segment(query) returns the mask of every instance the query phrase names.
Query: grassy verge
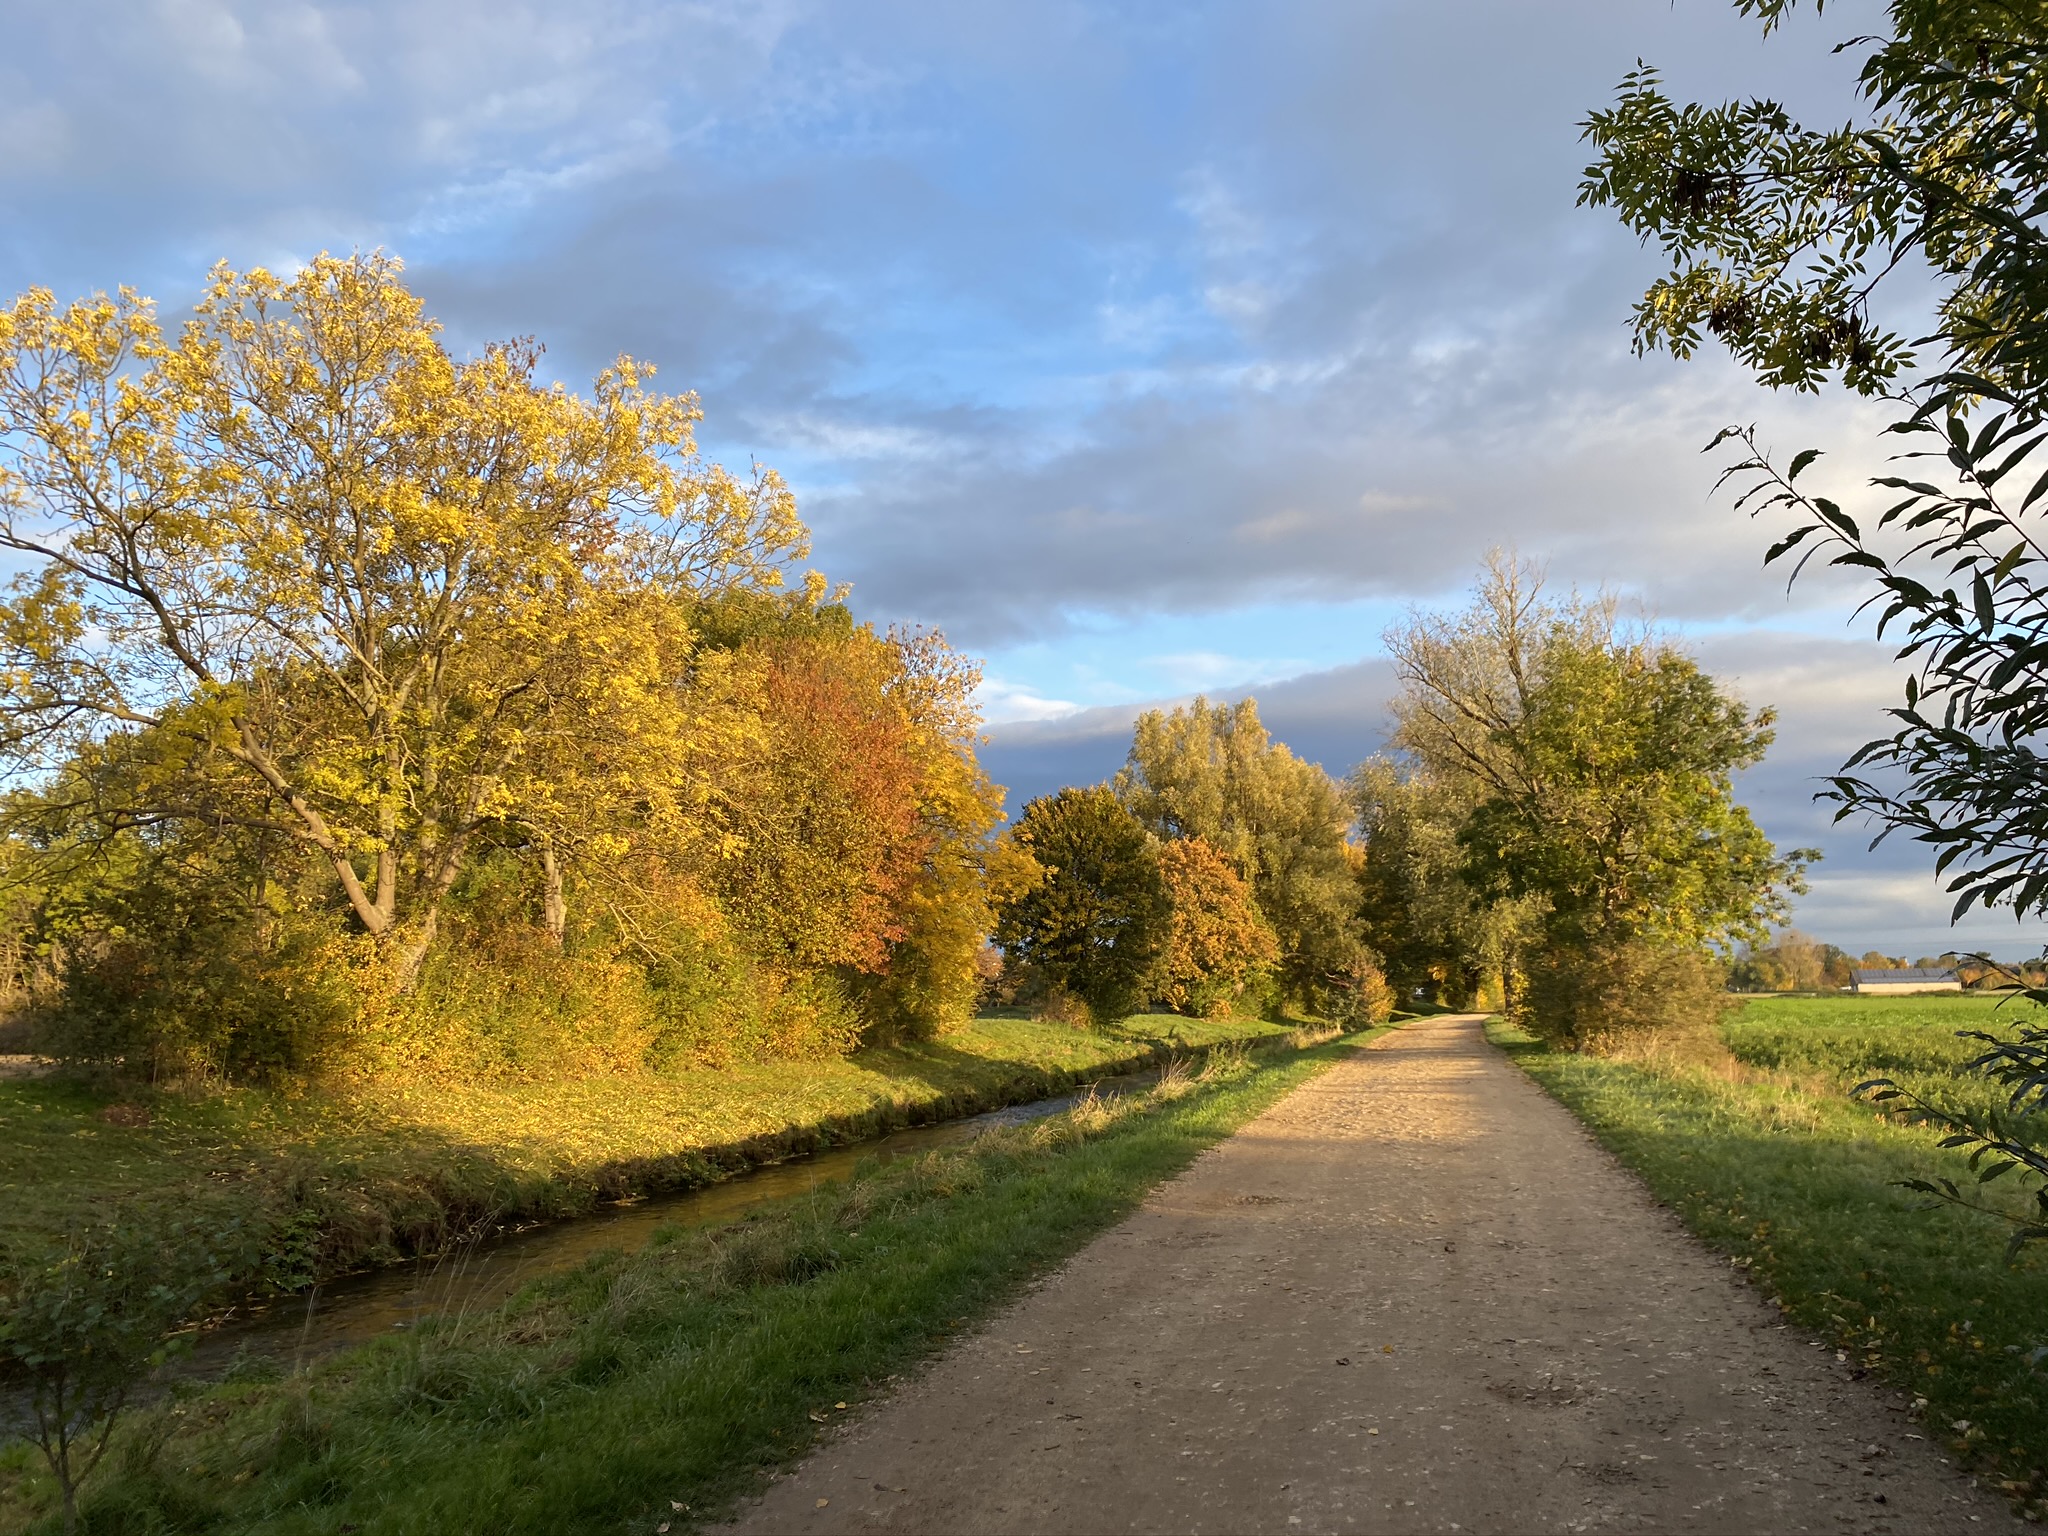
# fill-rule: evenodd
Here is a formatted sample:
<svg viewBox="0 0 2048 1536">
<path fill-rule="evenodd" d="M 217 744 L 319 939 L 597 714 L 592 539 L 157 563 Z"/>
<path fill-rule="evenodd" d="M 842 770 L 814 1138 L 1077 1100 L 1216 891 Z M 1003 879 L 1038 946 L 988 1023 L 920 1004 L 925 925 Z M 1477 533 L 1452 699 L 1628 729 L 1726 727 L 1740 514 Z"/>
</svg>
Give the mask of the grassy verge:
<svg viewBox="0 0 2048 1536">
<path fill-rule="evenodd" d="M 1262 1020 L 1202 1021 L 1142 1014 L 1096 1033 L 1022 1019 L 984 1019 L 937 1042 L 859 1052 L 847 1059 L 768 1063 L 725 1070 L 524 1085 L 372 1084 L 293 1094 L 244 1089 L 175 1093 L 101 1087 L 55 1078 L 0 1081 L 0 1247 L 38 1245 L 128 1202 L 260 1211 L 276 1235 L 256 1283 L 289 1290 L 333 1275 L 435 1249 L 482 1222 L 573 1216 L 604 1200 L 707 1182 L 748 1166 L 902 1127 L 1043 1097 L 1094 1075 L 1139 1067 L 1173 1052 L 1286 1033 Z"/>
<path fill-rule="evenodd" d="M 686 1528 L 756 1487 L 771 1467 L 799 1454 L 842 1407 L 859 1403 L 1131 1209 L 1151 1187 L 1352 1048 L 1358 1037 L 1263 1061 L 1239 1051 L 1216 1053 L 1201 1070 L 1171 1070 L 1157 1087 L 862 1173 L 731 1227 L 667 1232 L 642 1254 L 604 1256 L 536 1284 L 500 1312 L 436 1325 L 336 1357 L 299 1377 L 222 1385 L 154 1410 L 131 1425 L 86 1499 L 87 1530 L 132 1533 L 195 1529 L 279 1533 L 607 1532 Z M 54 1492 L 19 1446 L 0 1452 L 0 1531 L 51 1525 Z"/>
<path fill-rule="evenodd" d="M 1724 1028 L 1728 1054 L 1718 1059 L 1610 1060 L 1550 1052 L 1506 1025 L 1489 1024 L 1489 1035 L 1571 1110 L 1707 1243 L 1747 1271 L 1792 1319 L 1835 1347 L 1838 1357 L 1910 1394 L 1934 1432 L 2039 1518 L 2048 1482 L 2048 1354 L 2034 1355 L 2048 1340 L 2048 1254 L 2004 1264 L 2005 1229 L 1992 1219 L 1927 1206 L 1897 1182 L 1937 1173 L 1968 1180 L 1961 1155 L 1938 1148 L 1934 1132 L 1874 1112 L 1848 1096 L 1856 1082 L 1887 1073 L 1956 1102 L 1983 1093 L 1981 1086 L 1953 1074 L 1973 1052 L 1954 1033 L 2001 1022 L 1984 1000 L 1821 999 L 1751 1004 Z"/>
</svg>

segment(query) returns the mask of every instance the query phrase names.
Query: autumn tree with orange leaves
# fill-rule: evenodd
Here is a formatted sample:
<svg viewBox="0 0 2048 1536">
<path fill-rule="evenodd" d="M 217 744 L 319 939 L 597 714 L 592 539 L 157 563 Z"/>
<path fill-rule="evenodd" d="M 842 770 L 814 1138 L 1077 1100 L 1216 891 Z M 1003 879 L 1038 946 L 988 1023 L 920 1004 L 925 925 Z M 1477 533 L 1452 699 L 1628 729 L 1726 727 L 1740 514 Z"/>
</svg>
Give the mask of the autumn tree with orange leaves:
<svg viewBox="0 0 2048 1536">
<path fill-rule="evenodd" d="M 321 257 L 293 276 L 220 268 L 182 327 L 128 290 L 67 305 L 36 289 L 0 312 L 0 546 L 26 565 L 0 605 L 0 738 L 13 786 L 0 815 L 10 866 L 43 893 L 24 941 L 91 993 L 102 1055 L 123 1055 L 121 1017 L 163 1047 L 170 1011 L 184 1019 L 176 1058 L 233 1064 L 210 1039 L 247 1010 L 281 1018 L 312 992 L 295 971 L 348 952 L 349 986 L 457 1013 L 485 991 L 497 1016 L 537 1007 L 581 1021 L 550 1040 L 608 1032 L 603 1060 L 636 1060 L 683 1010 L 725 1019 L 742 993 L 768 1011 L 799 992 L 833 1018 L 817 1041 L 942 1029 L 973 1005 L 976 953 L 991 920 L 980 891 L 997 798 L 974 762 L 973 669 L 935 636 L 885 636 L 855 622 L 820 577 L 780 590 L 808 543 L 789 491 L 770 470 L 733 476 L 696 452 L 696 399 L 653 391 L 649 366 L 621 357 L 582 395 L 542 378 L 540 347 L 520 340 L 454 356 L 390 257 Z M 456 1054 L 483 1061 L 495 1047 L 471 1040 Z M 266 1061 L 304 1055 L 281 1035 Z"/>
<path fill-rule="evenodd" d="M 1276 964 L 1280 954 L 1277 938 L 1257 907 L 1250 886 L 1221 854 L 1199 837 L 1183 837 L 1164 843 L 1158 858 L 1171 909 L 1168 933 L 1155 984 L 1160 998 L 1177 1011 L 1202 1016 L 1227 1015 L 1257 977 Z"/>
</svg>

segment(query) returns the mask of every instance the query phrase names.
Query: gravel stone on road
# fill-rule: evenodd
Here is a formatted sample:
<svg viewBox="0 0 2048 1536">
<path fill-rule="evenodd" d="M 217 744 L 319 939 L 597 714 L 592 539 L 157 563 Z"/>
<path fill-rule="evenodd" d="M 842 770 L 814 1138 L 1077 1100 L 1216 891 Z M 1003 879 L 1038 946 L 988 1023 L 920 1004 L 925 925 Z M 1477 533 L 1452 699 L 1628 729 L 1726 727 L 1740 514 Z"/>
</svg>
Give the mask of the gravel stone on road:
<svg viewBox="0 0 2048 1536">
<path fill-rule="evenodd" d="M 1211 1151 L 987 1326 L 832 1437 L 725 1528 L 737 1532 L 1381 1532 L 1446 1531 L 1957 1532 L 2019 1527 L 2003 1501 L 1958 1473 L 1895 1396 L 1856 1379 L 1694 1239 L 1557 1104 L 1484 1040 L 1479 1018 L 1459 1016 L 1414 1023 L 1348 1056 Z"/>
</svg>

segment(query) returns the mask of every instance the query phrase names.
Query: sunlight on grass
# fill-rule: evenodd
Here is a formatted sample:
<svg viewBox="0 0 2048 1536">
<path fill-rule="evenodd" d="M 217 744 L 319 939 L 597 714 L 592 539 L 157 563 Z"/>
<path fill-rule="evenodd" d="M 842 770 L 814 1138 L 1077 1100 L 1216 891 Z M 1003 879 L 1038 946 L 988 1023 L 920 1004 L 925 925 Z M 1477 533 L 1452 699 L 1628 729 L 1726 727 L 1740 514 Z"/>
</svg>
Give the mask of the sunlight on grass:
<svg viewBox="0 0 2048 1536">
<path fill-rule="evenodd" d="M 1854 1101 L 1850 1089 L 1870 1076 L 1891 1075 L 1951 1102 L 1983 1102 L 1990 1090 L 1955 1071 L 1977 1052 L 1956 1030 L 1995 1027 L 2014 1015 L 1981 998 L 1770 999 L 1751 1004 L 1725 1025 L 1722 1060 L 1613 1060 L 1546 1052 L 1527 1036 L 1496 1022 L 1488 1034 L 1580 1118 L 1709 1244 L 1751 1275 L 1792 1319 L 1824 1338 L 1850 1363 L 1920 1399 L 1928 1424 L 2003 1490 L 2038 1507 L 2048 1463 L 2048 1377 L 2033 1353 L 2048 1342 L 2048 1253 L 2030 1252 L 2010 1267 L 2003 1262 L 2006 1231 L 1989 1219 L 1934 1208 L 1898 1184 L 1935 1173 L 1967 1179 L 1963 1156 L 1937 1147 L 1937 1134 Z"/>
<path fill-rule="evenodd" d="M 1141 1014 L 1093 1033 L 1022 1018 L 986 1018 L 933 1042 L 857 1052 L 846 1059 L 787 1061 L 713 1070 L 526 1084 L 364 1084 L 290 1094 L 238 1087 L 177 1093 L 95 1089 L 56 1078 L 0 1081 L 0 1244 L 51 1240 L 123 1200 L 236 1206 L 255 1201 L 295 1214 L 316 1237 L 271 1280 L 289 1285 L 434 1247 L 473 1222 L 505 1217 L 548 1218 L 576 1214 L 605 1199 L 696 1184 L 760 1161 L 1059 1092 L 1087 1076 L 1141 1066 L 1160 1052 L 1284 1034 L 1287 1026 L 1256 1020 L 1211 1021 Z"/>
<path fill-rule="evenodd" d="M 125 1429 L 114 1460 L 87 1493 L 94 1531 L 201 1529 L 277 1533 L 646 1530 L 677 1513 L 691 1523 L 755 1488 L 769 1469 L 803 1452 L 843 1404 L 859 1404 L 1132 1208 L 1148 1189 L 1354 1047 L 1355 1038 L 1274 1059 L 1221 1051 L 1199 1070 L 1173 1072 L 1159 1091 L 1085 1097 L 1071 1112 L 860 1173 L 727 1227 L 667 1230 L 641 1254 L 601 1254 L 574 1271 L 541 1279 L 501 1311 L 439 1323 L 328 1359 L 301 1375 L 244 1381 L 186 1395 Z M 53 1490 L 19 1448 L 0 1449 L 0 1531 L 49 1526 Z"/>
</svg>

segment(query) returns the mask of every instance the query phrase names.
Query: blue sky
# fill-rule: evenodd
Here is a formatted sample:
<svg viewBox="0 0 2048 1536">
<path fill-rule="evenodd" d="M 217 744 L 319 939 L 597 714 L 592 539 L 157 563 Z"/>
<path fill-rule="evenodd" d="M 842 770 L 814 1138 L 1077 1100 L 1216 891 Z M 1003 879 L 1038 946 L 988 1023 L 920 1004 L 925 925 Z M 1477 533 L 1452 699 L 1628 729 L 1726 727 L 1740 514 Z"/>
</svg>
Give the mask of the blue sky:
<svg viewBox="0 0 2048 1536">
<path fill-rule="evenodd" d="M 1910 849 L 1868 854 L 1813 810 L 1810 781 L 1873 731 L 1897 684 L 1880 649 L 1843 623 L 1854 589 L 1819 578 L 1791 593 L 1758 566 L 1769 534 L 1714 497 L 1701 445 L 1728 420 L 1756 420 L 1775 443 L 1824 445 L 1844 487 L 1869 465 L 1869 416 L 1843 401 L 1770 398 L 1720 360 L 1634 359 L 1623 321 L 1656 264 L 1606 217 L 1574 208 L 1578 121 L 1640 56 L 1696 95 L 1771 93 L 1822 120 L 1848 114 L 1853 63 L 1828 52 L 1872 7 L 1801 17 L 1769 43 L 1724 0 L 1266 0 L 1262 3 L 930 3 L 562 4 L 261 0 L 0 1 L 0 284 L 77 293 L 125 282 L 178 306 L 214 260 L 287 266 L 317 251 L 384 245 L 402 256 L 457 346 L 532 333 L 571 382 L 625 350 L 659 363 L 666 387 L 700 391 L 715 455 L 776 465 L 798 488 L 823 567 L 870 618 L 934 623 L 987 662 L 991 769 L 1020 796 L 1114 770 L 1135 708 L 1192 694 L 1257 692 L 1281 735 L 1339 773 L 1378 744 L 1387 683 L 1378 637 L 1409 605 L 1456 601 L 1492 545 L 1546 560 L 1559 584 L 1612 585 L 1659 615 L 1752 700 L 1784 711 L 1780 750 L 1744 787 L 1775 836 L 1828 847 L 1801 925 L 1843 943 L 1930 951 L 1948 945 L 1944 903 Z M 2027 949 L 2035 935 L 1979 920 L 1960 941 Z"/>
</svg>

